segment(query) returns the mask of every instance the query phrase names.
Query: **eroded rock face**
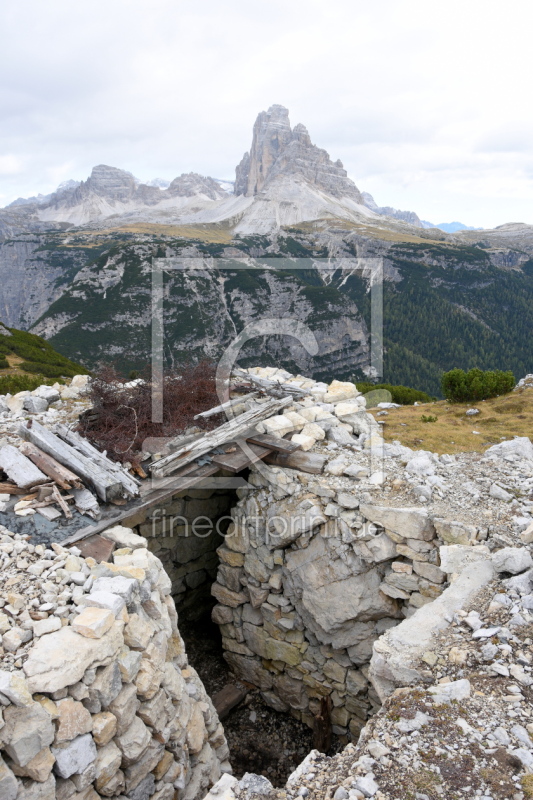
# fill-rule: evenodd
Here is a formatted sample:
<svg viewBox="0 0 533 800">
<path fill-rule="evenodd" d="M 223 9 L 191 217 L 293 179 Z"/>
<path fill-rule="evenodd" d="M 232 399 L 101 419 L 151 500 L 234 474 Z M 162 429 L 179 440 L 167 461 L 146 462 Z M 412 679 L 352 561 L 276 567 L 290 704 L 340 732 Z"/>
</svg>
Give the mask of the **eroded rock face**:
<svg viewBox="0 0 533 800">
<path fill-rule="evenodd" d="M 355 184 L 348 178 L 341 161 L 332 162 L 327 152 L 312 143 L 307 129 L 301 123 L 291 129 L 287 109 L 280 105 L 274 105 L 258 115 L 254 127 L 251 151 L 245 154 L 236 169 L 235 195 L 256 196 L 278 176 L 290 176 L 298 177 L 323 190 L 334 197 L 351 197 L 356 203 L 363 204 L 363 199 Z"/>
</svg>

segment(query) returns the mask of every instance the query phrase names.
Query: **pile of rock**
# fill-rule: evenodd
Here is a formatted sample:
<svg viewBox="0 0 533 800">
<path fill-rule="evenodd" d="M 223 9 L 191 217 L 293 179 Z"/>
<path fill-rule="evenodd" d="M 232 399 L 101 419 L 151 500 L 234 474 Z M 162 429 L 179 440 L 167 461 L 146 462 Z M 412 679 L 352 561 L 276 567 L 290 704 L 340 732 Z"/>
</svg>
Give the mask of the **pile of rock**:
<svg viewBox="0 0 533 800">
<path fill-rule="evenodd" d="M 158 559 L 146 549 L 146 540 L 118 526 L 106 532 L 107 539 L 119 546 L 108 563 L 82 557 L 78 549 L 67 550 L 56 543 L 48 550 L 2 528 L 0 535 L 3 566 L 0 574 L 2 650 L 0 677 L 1 722 L 0 727 L 0 797 L 4 800 L 97 800 L 101 797 L 127 796 L 128 800 L 174 800 L 177 790 L 181 799 L 193 800 L 230 768 L 224 732 L 214 708 L 193 668 L 189 666 L 177 625 L 177 614 L 170 594 L 171 584 Z"/>
<path fill-rule="evenodd" d="M 370 676 L 383 699 L 383 708 L 366 724 L 356 746 L 350 743 L 339 755 L 329 758 L 315 750 L 311 752 L 290 777 L 284 789 L 277 791 L 263 783 L 261 794 L 265 797 L 290 798 L 335 798 L 339 800 L 404 800 L 409 797 L 425 800 L 441 797 L 465 797 L 483 800 L 525 800 L 533 795 L 533 708 L 531 700 L 533 681 L 532 634 L 533 616 L 533 560 L 528 548 L 505 548 L 492 555 L 486 547 L 442 546 L 441 561 L 453 582 L 439 600 L 441 609 L 427 606 L 384 637 L 392 636 L 405 646 L 402 655 L 403 679 L 410 668 L 414 686 L 401 686 L 400 661 L 387 656 L 399 688 L 386 687 L 373 670 Z M 255 775 L 239 781 L 229 775 L 222 777 L 207 798 L 228 800 L 252 798 Z M 418 634 L 418 642 L 410 636 L 409 627 Z"/>
<path fill-rule="evenodd" d="M 17 444 L 21 441 L 17 433 L 21 420 L 25 417 L 32 416 L 44 425 L 52 425 L 60 421 L 64 423 L 77 421 L 78 415 L 90 405 L 85 397 L 91 379 L 86 375 L 79 375 L 73 377 L 69 385 L 62 385 L 56 382 L 53 386 L 43 385 L 32 391 L 22 391 L 14 395 L 0 395 L 0 444 Z"/>
</svg>

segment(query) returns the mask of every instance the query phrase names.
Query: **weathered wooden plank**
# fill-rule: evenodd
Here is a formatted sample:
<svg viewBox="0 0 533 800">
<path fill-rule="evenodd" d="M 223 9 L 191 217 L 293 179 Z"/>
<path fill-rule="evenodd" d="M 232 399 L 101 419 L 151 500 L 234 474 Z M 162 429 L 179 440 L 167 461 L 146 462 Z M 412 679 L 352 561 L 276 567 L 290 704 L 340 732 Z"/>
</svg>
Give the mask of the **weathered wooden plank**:
<svg viewBox="0 0 533 800">
<path fill-rule="evenodd" d="M 216 693 L 212 698 L 213 703 L 217 712 L 219 719 L 225 718 L 233 708 L 239 704 L 244 699 L 248 693 L 249 689 L 243 686 L 237 686 L 233 684 L 226 684 L 223 689 Z"/>
<path fill-rule="evenodd" d="M 212 463 L 217 465 L 221 468 L 228 470 L 234 473 L 238 473 L 248 466 L 262 459 L 272 451 L 272 449 L 253 444 L 247 444 L 246 449 L 251 451 L 251 453 L 246 452 L 236 443 L 236 452 L 213 455 L 212 459 Z"/>
<path fill-rule="evenodd" d="M 69 537 L 61 542 L 62 546 L 67 546 L 115 525 L 120 522 L 132 518 L 157 504 L 162 502 L 178 492 L 193 487 L 208 477 L 219 471 L 219 467 L 212 465 L 207 465 L 197 469 L 197 473 L 186 477 L 173 477 L 160 481 L 154 481 L 152 485 L 152 492 L 141 499 L 137 499 L 129 503 L 127 508 L 112 515 L 107 516 L 94 525 L 87 526 L 77 531 Z"/>
<path fill-rule="evenodd" d="M 310 394 L 309 390 L 302 389 L 284 382 L 282 383 L 245 372 L 239 369 L 234 369 L 232 373 L 240 377 L 246 379 L 253 384 L 259 387 L 273 396 L 281 396 L 289 394 L 300 397 L 308 396 Z"/>
<path fill-rule="evenodd" d="M 121 483 L 112 475 L 107 472 L 98 465 L 65 442 L 39 423 L 32 419 L 31 423 L 21 425 L 18 432 L 21 437 L 35 445 L 59 462 L 70 469 L 94 487 L 98 495 L 104 502 L 108 502 L 117 497 L 121 496 L 123 488 Z"/>
<path fill-rule="evenodd" d="M 115 543 L 104 538 L 97 534 L 88 537 L 79 543 L 78 547 L 81 551 L 82 557 L 87 558 L 89 557 L 94 558 L 97 563 L 99 563 L 103 561 L 108 562 L 112 553 L 116 547 Z"/>
<path fill-rule="evenodd" d="M 21 488 L 28 489 L 47 480 L 46 475 L 29 459 L 16 448 L 8 444 L 0 449 L 0 467 L 15 484 Z"/>
<path fill-rule="evenodd" d="M 133 497 L 137 496 L 139 492 L 139 482 L 118 464 L 109 459 L 99 451 L 87 440 L 61 423 L 57 423 L 54 427 L 54 432 L 64 441 L 87 458 L 88 458 L 108 473 L 114 476 L 121 483 L 125 490 L 125 492 Z"/>
<path fill-rule="evenodd" d="M 312 474 L 318 474 L 322 473 L 327 460 L 326 456 L 317 453 L 305 452 L 300 450 L 293 453 L 286 454 L 282 453 L 273 453 L 265 457 L 265 463 L 273 465 L 291 468 Z"/>
<path fill-rule="evenodd" d="M 23 442 L 20 447 L 20 451 L 26 456 L 46 475 L 58 484 L 63 490 L 68 490 L 73 486 L 81 486 L 81 482 L 79 476 L 65 467 L 49 455 L 41 450 L 30 442 Z"/>
<path fill-rule="evenodd" d="M 246 450 L 251 452 L 245 452 L 237 443 L 231 448 L 235 452 L 216 454 L 212 454 L 212 463 L 216 465 L 220 468 L 236 474 L 252 464 L 260 460 L 270 453 L 271 449 L 245 443 Z"/>
<path fill-rule="evenodd" d="M 15 485 L 11 483 L 5 482 L 0 482 L 0 494 L 20 495 L 24 494 L 26 490 L 22 489 Z"/>
<path fill-rule="evenodd" d="M 291 453 L 300 449 L 300 445 L 286 439 L 276 437 L 269 434 L 255 434 L 246 438 L 246 441 L 270 448 L 270 449 L 285 453 Z"/>
<path fill-rule="evenodd" d="M 65 500 L 61 495 L 58 488 L 54 484 L 53 489 L 53 496 L 61 509 L 67 518 L 68 519 L 72 519 L 72 513 L 69 508 Z"/>
<path fill-rule="evenodd" d="M 276 414 L 292 402 L 291 396 L 280 399 L 272 399 L 209 432 L 191 444 L 183 446 L 170 455 L 163 458 L 151 465 L 151 472 L 154 477 L 165 477 L 173 472 L 178 468 L 206 454 L 218 446 L 252 433 L 254 428 L 260 421 Z"/>
<path fill-rule="evenodd" d="M 195 415 L 193 419 L 206 418 L 211 417 L 237 405 L 241 404 L 258 396 L 259 392 L 255 391 L 229 400 L 213 408 Z"/>
</svg>

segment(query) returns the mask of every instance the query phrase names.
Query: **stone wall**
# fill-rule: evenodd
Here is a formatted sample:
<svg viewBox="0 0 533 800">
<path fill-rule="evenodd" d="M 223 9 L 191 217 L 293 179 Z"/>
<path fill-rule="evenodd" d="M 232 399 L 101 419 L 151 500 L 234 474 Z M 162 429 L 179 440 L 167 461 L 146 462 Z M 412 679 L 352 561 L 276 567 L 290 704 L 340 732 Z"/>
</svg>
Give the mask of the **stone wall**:
<svg viewBox="0 0 533 800">
<path fill-rule="evenodd" d="M 108 563 L 82 557 L 76 548 L 34 546 L 4 528 L 0 532 L 2 611 L 0 618 L 3 651 L 0 675 L 0 797 L 4 800 L 88 800 L 119 796 L 126 800 L 196 800 L 229 769 L 227 742 L 213 705 L 194 669 L 188 663 L 171 594 L 171 583 L 159 560 L 146 549 L 146 540 L 119 526 L 102 534 L 118 546 Z"/>
<path fill-rule="evenodd" d="M 221 543 L 231 520 L 229 513 L 237 498 L 233 490 L 189 489 L 175 494 L 171 499 L 147 512 L 148 516 L 141 521 L 134 519 L 127 524 L 135 526 L 134 531 L 146 538 L 150 551 L 160 559 L 171 581 L 173 598 L 180 615 L 193 616 L 201 614 L 210 600 L 210 588 L 216 576 L 219 559 L 216 550 Z"/>
<path fill-rule="evenodd" d="M 334 732 L 342 737 L 357 736 L 362 725 L 380 703 L 368 680 L 368 665 L 376 638 L 440 594 L 445 576 L 438 566 L 437 533 L 425 509 L 395 509 L 361 503 L 349 484 L 350 479 L 340 476 L 313 476 L 294 470 L 263 465 L 249 476 L 250 489 L 239 489 L 240 499 L 232 512 L 233 520 L 223 545 L 217 549 L 221 562 L 212 592 L 218 602 L 213 611 L 213 619 L 220 625 L 226 660 L 237 675 L 261 687 L 265 701 L 278 710 L 287 710 L 312 727 L 324 697 L 331 697 L 331 720 Z"/>
</svg>

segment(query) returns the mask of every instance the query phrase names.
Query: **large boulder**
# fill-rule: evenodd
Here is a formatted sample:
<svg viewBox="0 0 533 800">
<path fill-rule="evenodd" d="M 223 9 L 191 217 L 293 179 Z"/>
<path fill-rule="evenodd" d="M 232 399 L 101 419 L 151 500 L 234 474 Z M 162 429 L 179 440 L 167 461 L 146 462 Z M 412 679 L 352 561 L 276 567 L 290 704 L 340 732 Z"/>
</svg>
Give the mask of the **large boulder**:
<svg viewBox="0 0 533 800">
<path fill-rule="evenodd" d="M 531 441 L 528 437 L 516 437 L 512 440 L 504 441 L 498 444 L 492 446 L 486 450 L 485 455 L 491 458 L 502 458 L 506 456 L 513 456 L 533 462 L 533 445 Z"/>
<path fill-rule="evenodd" d="M 124 643 L 121 623 L 116 622 L 100 639 L 87 638 L 78 634 L 69 626 L 48 635 L 41 637 L 30 651 L 28 658 L 23 667 L 30 692 L 53 692 L 80 681 L 87 669 L 109 664 L 118 654 Z"/>
<path fill-rule="evenodd" d="M 404 538 L 429 541 L 435 537 L 435 529 L 426 509 L 412 508 L 397 508 L 362 504 L 359 509 L 362 515 L 375 524 Z"/>
</svg>

